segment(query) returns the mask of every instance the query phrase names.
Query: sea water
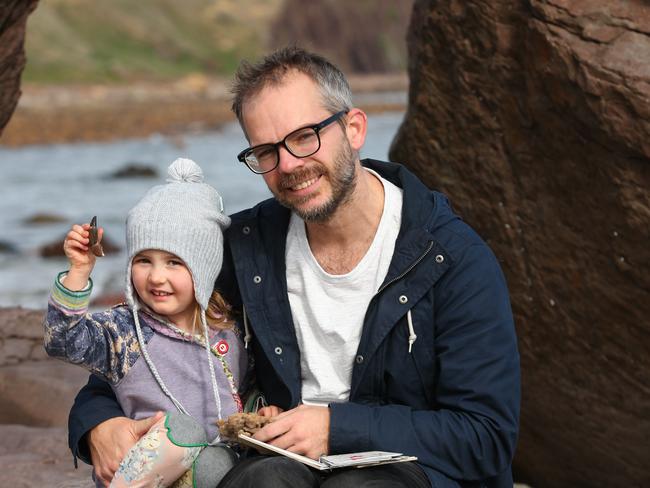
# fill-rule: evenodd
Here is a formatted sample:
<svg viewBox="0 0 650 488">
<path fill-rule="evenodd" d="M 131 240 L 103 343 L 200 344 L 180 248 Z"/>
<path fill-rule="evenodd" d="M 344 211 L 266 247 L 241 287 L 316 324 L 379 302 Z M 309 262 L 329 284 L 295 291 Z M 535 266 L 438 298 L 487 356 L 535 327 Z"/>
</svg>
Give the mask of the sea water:
<svg viewBox="0 0 650 488">
<path fill-rule="evenodd" d="M 247 145 L 238 125 L 233 122 L 214 132 L 198 134 L 189 134 L 171 139 L 158 135 L 143 139 L 122 140 L 106 143 L 82 143 L 29 146 L 16 149 L 0 148 L 0 244 L 10 250 L 0 251 L 0 306 L 21 306 L 41 309 L 45 307 L 49 291 L 57 273 L 67 268 L 66 258 L 42 258 L 39 252 L 43 245 L 62 239 L 73 223 L 87 222 L 96 214 L 100 226 L 104 227 L 106 236 L 123 250 L 99 259 L 93 272 L 94 297 L 107 293 L 118 293 L 123 289 L 125 265 L 124 223 L 128 211 L 151 186 L 164 182 L 168 165 L 179 156 L 195 160 L 202 167 L 206 181 L 218 189 L 223 196 L 226 212 L 231 213 L 247 208 L 271 196 L 261 176 L 252 173 L 236 159 L 236 154 Z M 360 156 L 386 160 L 389 147 L 403 118 L 402 111 L 369 115 L 367 139 Z M 112 174 L 130 164 L 146 166 L 158 172 L 156 178 L 111 178 Z M 43 224 L 31 224 L 26 221 L 37 214 L 50 214 L 63 218 L 62 222 Z"/>
</svg>

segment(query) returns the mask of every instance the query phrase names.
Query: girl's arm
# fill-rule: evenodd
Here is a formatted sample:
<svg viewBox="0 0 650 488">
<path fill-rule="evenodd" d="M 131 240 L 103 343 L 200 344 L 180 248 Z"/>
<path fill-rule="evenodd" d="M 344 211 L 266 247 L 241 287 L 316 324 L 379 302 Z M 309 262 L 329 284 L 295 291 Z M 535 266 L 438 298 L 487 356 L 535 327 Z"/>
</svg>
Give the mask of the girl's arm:
<svg viewBox="0 0 650 488">
<path fill-rule="evenodd" d="M 139 355 L 139 345 L 133 328 L 131 312 L 126 306 L 118 306 L 99 313 L 88 313 L 88 307 L 92 290 L 92 281 L 89 281 L 85 289 L 78 291 L 69 290 L 62 284 L 65 280 L 66 274 L 62 272 L 57 278 L 50 294 L 47 313 L 44 322 L 44 343 L 46 351 L 50 355 L 81 366 L 115 386 L 127 373 Z"/>
<path fill-rule="evenodd" d="M 68 273 L 61 282 L 68 290 L 75 291 L 80 291 L 85 289 L 88 284 L 89 278 L 96 261 L 96 257 L 90 250 L 90 234 L 91 228 L 90 224 L 75 224 L 67 234 L 63 244 L 64 252 L 69 261 L 70 267 Z M 97 229 L 98 243 L 100 242 L 103 235 L 103 228 Z"/>
<path fill-rule="evenodd" d="M 121 380 L 135 360 L 133 352 L 138 350 L 137 340 L 131 326 L 130 311 L 125 307 L 117 307 L 100 313 L 92 314 L 87 313 L 92 287 L 90 275 L 96 260 L 89 248 L 90 240 L 90 224 L 74 225 L 66 236 L 63 247 L 70 264 L 68 272 L 61 273 L 57 278 L 49 298 L 48 310 L 44 323 L 45 330 L 44 343 L 48 354 L 82 366 L 114 385 Z M 98 233 L 98 241 L 102 241 L 103 229 L 99 228 Z"/>
</svg>

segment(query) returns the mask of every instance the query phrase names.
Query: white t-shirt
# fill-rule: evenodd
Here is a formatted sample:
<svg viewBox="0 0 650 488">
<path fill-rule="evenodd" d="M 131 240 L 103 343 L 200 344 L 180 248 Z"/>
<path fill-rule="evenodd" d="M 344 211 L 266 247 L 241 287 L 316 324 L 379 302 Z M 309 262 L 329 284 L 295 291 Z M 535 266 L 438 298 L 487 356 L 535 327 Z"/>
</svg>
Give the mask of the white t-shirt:
<svg viewBox="0 0 650 488">
<path fill-rule="evenodd" d="M 295 330 L 301 354 L 302 400 L 306 404 L 326 405 L 331 402 L 345 401 L 349 399 L 353 363 L 359 343 L 363 322 L 368 305 L 386 276 L 401 224 L 402 190 L 370 170 L 380 180 L 384 188 L 384 205 L 381 219 L 372 243 L 365 255 L 353 270 L 344 275 L 333 275 L 324 271 L 313 256 L 306 235 L 304 221 L 295 214 L 291 215 L 286 248 L 286 274 L 289 298 Z"/>
</svg>

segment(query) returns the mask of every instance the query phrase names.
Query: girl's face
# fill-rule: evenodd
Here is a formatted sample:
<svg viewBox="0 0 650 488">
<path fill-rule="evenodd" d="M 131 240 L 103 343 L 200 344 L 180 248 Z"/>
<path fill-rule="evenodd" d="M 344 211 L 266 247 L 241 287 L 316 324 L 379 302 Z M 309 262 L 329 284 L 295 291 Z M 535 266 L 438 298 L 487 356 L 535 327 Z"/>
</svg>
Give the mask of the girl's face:
<svg viewBox="0 0 650 488">
<path fill-rule="evenodd" d="M 157 250 L 143 250 L 133 258 L 131 278 L 136 291 L 141 300 L 156 313 L 167 317 L 170 321 L 183 330 L 188 332 L 192 332 L 192 324 L 196 303 L 192 277 L 184 262 L 176 256 L 168 252 Z"/>
</svg>

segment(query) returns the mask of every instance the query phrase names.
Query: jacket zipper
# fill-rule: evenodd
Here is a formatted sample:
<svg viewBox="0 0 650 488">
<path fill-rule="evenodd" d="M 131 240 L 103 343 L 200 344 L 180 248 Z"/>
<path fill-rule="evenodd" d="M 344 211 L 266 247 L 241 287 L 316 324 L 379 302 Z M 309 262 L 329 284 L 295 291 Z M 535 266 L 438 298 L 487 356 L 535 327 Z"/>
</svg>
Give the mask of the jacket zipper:
<svg viewBox="0 0 650 488">
<path fill-rule="evenodd" d="M 405 270 L 397 276 L 379 288 L 376 294 L 372 297 L 371 301 L 375 299 L 382 291 L 392 284 L 401 279 L 417 266 L 429 253 L 433 247 L 435 241 L 431 240 L 426 250 Z M 381 398 L 385 398 L 386 394 L 385 389 L 385 384 L 382 383 L 380 387 L 379 396 Z M 384 368 L 382 363 L 380 370 L 383 370 Z"/>
<path fill-rule="evenodd" d="M 402 273 L 383 285 L 377 292 L 375 296 L 379 295 L 382 291 L 392 284 L 401 279 L 413 269 L 426 257 L 433 247 L 435 241 L 429 241 L 428 247 L 423 254 L 404 271 Z"/>
</svg>

